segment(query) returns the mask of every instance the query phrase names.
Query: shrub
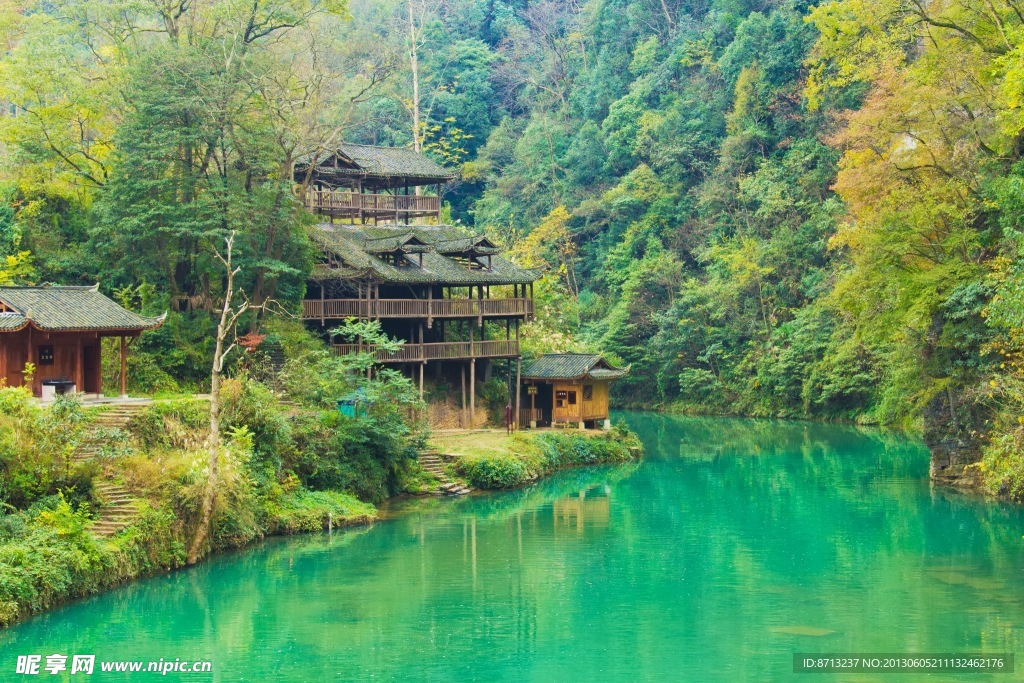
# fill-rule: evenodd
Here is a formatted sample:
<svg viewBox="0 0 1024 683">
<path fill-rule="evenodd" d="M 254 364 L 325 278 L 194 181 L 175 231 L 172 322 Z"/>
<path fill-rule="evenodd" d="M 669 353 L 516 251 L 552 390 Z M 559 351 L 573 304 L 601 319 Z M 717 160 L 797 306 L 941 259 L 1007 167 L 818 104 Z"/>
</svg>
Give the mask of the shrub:
<svg viewBox="0 0 1024 683">
<path fill-rule="evenodd" d="M 371 418 L 346 418 L 336 411 L 323 411 L 316 413 L 305 413 L 297 416 L 291 428 L 295 446 L 286 455 L 283 465 L 285 469 L 294 472 L 305 486 L 319 490 L 340 490 L 352 493 L 361 499 L 378 502 L 399 490 L 398 471 L 404 461 L 411 458 L 415 452 L 410 441 L 388 424 Z"/>
<path fill-rule="evenodd" d="M 513 453 L 503 454 L 468 456 L 460 459 L 457 466 L 458 472 L 464 476 L 474 487 L 482 489 L 492 489 L 509 488 L 521 485 L 534 478 L 531 473 L 526 461 Z"/>
</svg>

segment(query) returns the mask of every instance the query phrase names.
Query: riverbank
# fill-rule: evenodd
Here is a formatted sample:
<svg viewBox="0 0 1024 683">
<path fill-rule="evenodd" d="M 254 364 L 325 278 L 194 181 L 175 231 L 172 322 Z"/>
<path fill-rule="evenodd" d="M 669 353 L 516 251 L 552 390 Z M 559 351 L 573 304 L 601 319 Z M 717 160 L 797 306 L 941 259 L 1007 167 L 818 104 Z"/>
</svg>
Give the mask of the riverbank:
<svg viewBox="0 0 1024 683">
<path fill-rule="evenodd" d="M 57 606 L 144 577 L 185 567 L 187 546 L 193 534 L 204 480 L 199 476 L 207 406 L 205 400 L 192 398 L 153 403 L 133 410 L 122 426 L 110 428 L 103 412 L 88 410 L 69 400 L 43 407 L 19 390 L 0 389 L 0 451 L 7 499 L 20 504 L 0 519 L 0 627 Z M 200 557 L 241 548 L 268 537 L 368 524 L 377 519 L 376 503 L 407 492 L 421 492 L 428 479 L 414 457 L 424 444 L 421 435 L 401 434 L 385 421 L 340 416 L 337 411 L 304 409 L 278 403 L 258 385 L 237 381 L 226 385 L 224 414 L 227 443 L 220 467 L 222 475 L 212 538 Z M 639 441 L 620 427 L 610 433 L 536 434 L 477 438 L 477 450 L 455 448 L 454 476 L 463 476 L 479 489 L 514 487 L 569 466 L 628 460 L 639 455 Z M 112 509 L 122 522 L 112 530 L 103 520 Z M 504 452 L 484 453 L 486 445 Z"/>
<path fill-rule="evenodd" d="M 783 680 L 792 674 L 793 651 L 896 648 L 905 651 L 1017 652 L 1024 644 L 1024 634 L 1012 627 L 1024 604 L 1024 575 L 1020 574 L 1024 509 L 933 489 L 927 482 L 927 456 L 919 441 L 881 430 L 791 421 L 671 417 L 631 412 L 621 418 L 644 440 L 645 458 L 621 465 L 567 469 L 532 485 L 503 492 L 450 499 L 419 497 L 381 506 L 382 515 L 395 506 L 389 521 L 341 534 L 316 534 L 273 539 L 241 552 L 221 553 L 197 567 L 131 585 L 51 612 L 4 633 L 0 649 L 5 662 L 25 653 L 94 653 L 101 660 L 210 659 L 220 680 L 262 680 L 289 683 L 345 678 L 391 680 L 671 680 L 684 666 L 697 681 Z"/>
<path fill-rule="evenodd" d="M 548 430 L 514 433 L 510 435 L 501 430 L 483 430 L 439 432 L 431 437 L 428 445 L 451 458 L 449 468 L 452 474 L 462 478 L 472 487 L 486 490 L 505 489 L 523 485 L 562 469 L 578 466 L 625 462 L 642 456 L 643 447 L 637 436 L 620 424 L 607 431 L 589 430 Z"/>
</svg>

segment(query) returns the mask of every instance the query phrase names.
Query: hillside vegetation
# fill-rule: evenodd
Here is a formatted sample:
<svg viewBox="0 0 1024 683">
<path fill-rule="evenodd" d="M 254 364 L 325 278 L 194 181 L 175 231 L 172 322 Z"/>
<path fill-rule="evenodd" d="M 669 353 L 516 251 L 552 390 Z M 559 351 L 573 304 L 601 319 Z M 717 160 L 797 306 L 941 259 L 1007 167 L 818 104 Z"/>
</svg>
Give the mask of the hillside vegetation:
<svg viewBox="0 0 1024 683">
<path fill-rule="evenodd" d="M 167 326 L 142 339 L 132 358 L 137 385 L 150 390 L 202 386 L 220 280 L 210 250 L 230 229 L 239 231 L 244 285 L 253 302 L 295 307 L 310 260 L 305 230 L 312 221 L 293 198 L 290 173 L 296 158 L 330 148 L 337 140 L 411 146 L 461 169 L 462 181 L 447 191 L 446 219 L 489 233 L 509 245 L 521 263 L 548 269 L 537 289 L 541 312 L 525 336 L 530 351 L 597 348 L 634 367 L 617 389 L 619 403 L 705 412 L 853 420 L 920 428 L 933 452 L 935 476 L 955 481 L 974 461 L 994 491 L 1021 497 L 1023 277 L 1021 262 L 1023 6 L 1012 0 L 921 3 L 911 0 L 807 2 L 724 0 L 398 0 L 214 2 L 166 6 L 127 2 L 6 0 L 0 31 L 8 50 L 0 65 L 0 99 L 11 104 L 0 122 L 6 202 L 0 212 L 4 281 L 96 282 L 139 311 L 173 311 Z"/>
</svg>

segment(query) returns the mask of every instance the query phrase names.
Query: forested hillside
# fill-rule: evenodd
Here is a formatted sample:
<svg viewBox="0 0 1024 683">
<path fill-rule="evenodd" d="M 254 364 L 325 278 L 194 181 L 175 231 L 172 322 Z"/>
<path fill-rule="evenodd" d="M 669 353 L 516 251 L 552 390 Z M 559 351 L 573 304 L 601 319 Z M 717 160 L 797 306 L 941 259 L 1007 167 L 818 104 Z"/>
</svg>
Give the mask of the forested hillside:
<svg viewBox="0 0 1024 683">
<path fill-rule="evenodd" d="M 939 467 L 988 455 L 985 466 L 994 485 L 1016 495 L 1020 437 L 1023 276 L 1019 255 L 1023 197 L 1024 5 L 1011 0 L 922 3 L 915 0 L 844 0 L 820 4 L 732 0 L 590 0 L 586 2 L 474 0 L 259 0 L 252 4 L 5 0 L 0 33 L 8 51 L 0 65 L 0 99 L 9 103 L 0 122 L 4 158 L 0 236 L 8 281 L 95 282 L 139 309 L 173 309 L 171 323 L 139 350 L 154 352 L 152 377 L 197 382 L 219 283 L 209 247 L 232 228 L 242 235 L 243 277 L 253 300 L 295 305 L 308 262 L 305 215 L 291 193 L 291 165 L 340 141 L 412 146 L 462 170 L 462 180 L 446 192 L 451 220 L 482 229 L 509 244 L 524 264 L 550 268 L 537 291 L 544 309 L 527 336 L 534 350 L 577 347 L 603 350 L 634 367 L 618 388 L 622 404 L 675 406 L 705 412 L 826 418 L 923 427 Z"/>
</svg>

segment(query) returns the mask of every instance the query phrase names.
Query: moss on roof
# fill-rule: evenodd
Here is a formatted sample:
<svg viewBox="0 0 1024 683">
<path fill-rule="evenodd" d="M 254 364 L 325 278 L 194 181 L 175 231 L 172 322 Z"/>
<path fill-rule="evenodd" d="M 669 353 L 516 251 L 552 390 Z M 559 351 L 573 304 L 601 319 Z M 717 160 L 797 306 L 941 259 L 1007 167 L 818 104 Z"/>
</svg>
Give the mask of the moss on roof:
<svg viewBox="0 0 1024 683">
<path fill-rule="evenodd" d="M 318 267 L 312 275 L 313 279 L 365 279 L 381 283 L 467 285 L 525 284 L 536 280 L 541 276 L 537 270 L 522 268 L 497 254 L 475 260 L 473 251 L 477 238 L 463 234 L 459 229 L 452 226 L 357 226 L 323 225 L 313 231 L 312 238 L 321 248 L 332 254 L 343 263 L 339 268 Z M 374 255 L 383 244 L 401 251 L 401 243 L 412 235 L 418 243 L 412 252 L 422 255 L 422 268 L 418 264 L 419 256 L 401 267 L 390 264 Z M 459 253 L 449 249 L 446 254 L 439 253 L 436 246 L 439 242 L 448 245 L 458 240 L 466 244 L 465 261 L 456 260 Z M 469 263 L 473 261 L 482 267 L 471 269 Z"/>
<path fill-rule="evenodd" d="M 48 331 L 107 331 L 130 332 L 152 329 L 162 324 L 165 316 L 146 317 L 127 310 L 99 292 L 97 287 L 57 286 L 42 286 L 38 287 L 0 287 L 0 301 L 14 312 L 0 313 L 0 332 L 18 331 L 30 324 L 37 329 Z"/>
<path fill-rule="evenodd" d="M 450 180 L 457 175 L 453 172 L 445 169 L 426 156 L 408 148 L 374 146 L 343 143 L 338 151 L 358 166 L 357 173 L 387 176 L 413 176 L 423 178 L 436 178 L 440 180 Z"/>
<path fill-rule="evenodd" d="M 394 187 L 427 185 L 447 182 L 457 177 L 457 173 L 441 166 L 428 157 L 407 148 L 374 146 L 343 143 L 338 149 L 317 161 L 315 172 L 318 179 L 329 182 L 332 177 L 339 182 L 343 178 L 360 178 L 371 187 Z M 313 157 L 308 155 L 298 161 L 296 169 L 299 174 L 305 173 Z"/>
<path fill-rule="evenodd" d="M 613 380 L 626 376 L 631 368 L 616 368 L 602 358 L 600 354 L 552 353 L 524 363 L 521 373 L 523 379 L 544 380 L 553 380 L 557 379 L 572 380 L 587 378 L 598 380 Z"/>
</svg>

